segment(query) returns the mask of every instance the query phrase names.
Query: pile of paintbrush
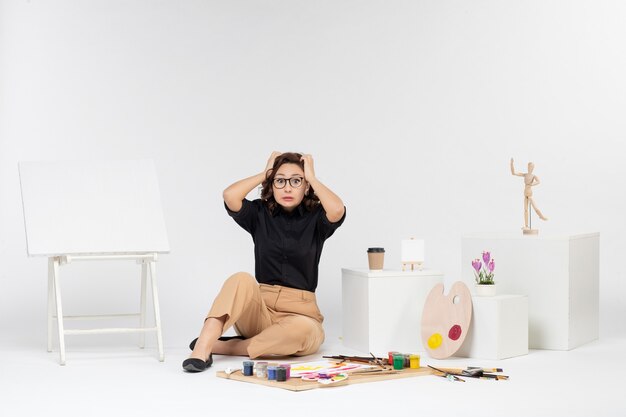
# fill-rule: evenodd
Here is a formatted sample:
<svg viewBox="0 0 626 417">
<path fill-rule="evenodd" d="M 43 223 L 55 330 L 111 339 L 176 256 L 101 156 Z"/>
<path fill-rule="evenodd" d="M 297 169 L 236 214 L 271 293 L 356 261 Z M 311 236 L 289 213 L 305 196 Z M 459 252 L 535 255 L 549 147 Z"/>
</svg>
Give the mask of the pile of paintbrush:
<svg viewBox="0 0 626 417">
<path fill-rule="evenodd" d="M 344 362 L 349 362 L 364 363 L 372 365 L 376 365 L 384 368 L 388 364 L 386 358 L 381 358 L 377 357 L 370 352 L 370 357 L 356 356 L 339 355 L 331 356 L 323 356 L 323 358 L 338 360 Z"/>
<path fill-rule="evenodd" d="M 466 382 L 462 377 L 482 379 L 501 380 L 508 380 L 510 376 L 498 374 L 504 371 L 500 368 L 492 368 L 470 367 L 465 369 L 457 368 L 438 368 L 428 365 L 431 369 L 435 370 L 434 375 L 446 378 L 453 381 Z"/>
</svg>

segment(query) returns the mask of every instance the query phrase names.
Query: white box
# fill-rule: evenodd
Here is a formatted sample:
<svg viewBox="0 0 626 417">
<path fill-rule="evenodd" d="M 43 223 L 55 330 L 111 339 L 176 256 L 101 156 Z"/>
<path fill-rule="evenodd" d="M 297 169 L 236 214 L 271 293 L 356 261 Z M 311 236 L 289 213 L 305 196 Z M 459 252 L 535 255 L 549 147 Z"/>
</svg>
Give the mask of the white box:
<svg viewBox="0 0 626 417">
<path fill-rule="evenodd" d="M 367 353 L 371 352 L 378 356 L 385 356 L 390 351 L 399 351 L 407 353 L 424 351 L 420 333 L 422 312 L 425 300 L 432 288 L 439 283 L 443 283 L 443 273 L 434 270 L 412 271 L 387 270 L 373 271 L 366 269 L 342 269 L 343 345 Z"/>
<path fill-rule="evenodd" d="M 519 295 L 498 295 L 491 297 L 472 297 L 473 312 L 470 327 L 464 343 L 455 356 L 485 359 L 503 359 L 528 354 L 528 297 Z"/>
<path fill-rule="evenodd" d="M 462 277 L 469 285 L 473 285 L 473 272 L 471 261 L 476 258 L 480 258 L 483 251 L 490 251 L 495 261 L 495 279 L 498 293 L 527 295 L 529 306 L 529 347 L 539 349 L 569 350 L 598 338 L 599 330 L 599 233 L 567 236 L 524 236 L 520 234 L 485 234 L 464 236 L 462 240 Z"/>
</svg>

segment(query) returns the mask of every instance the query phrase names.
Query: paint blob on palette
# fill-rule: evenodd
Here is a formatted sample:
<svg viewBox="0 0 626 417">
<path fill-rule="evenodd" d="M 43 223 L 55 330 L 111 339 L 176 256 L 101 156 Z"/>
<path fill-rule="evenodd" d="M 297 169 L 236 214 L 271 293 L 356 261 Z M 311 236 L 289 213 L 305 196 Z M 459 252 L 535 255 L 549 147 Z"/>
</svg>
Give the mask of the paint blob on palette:
<svg viewBox="0 0 626 417">
<path fill-rule="evenodd" d="M 464 283 L 456 281 L 447 295 L 444 295 L 444 284 L 436 284 L 429 294 L 425 302 L 422 316 L 421 329 L 421 335 L 425 348 L 431 357 L 437 359 L 443 359 L 454 355 L 461 346 L 467 334 L 471 320 L 472 310 L 472 301 L 470 291 Z"/>
</svg>

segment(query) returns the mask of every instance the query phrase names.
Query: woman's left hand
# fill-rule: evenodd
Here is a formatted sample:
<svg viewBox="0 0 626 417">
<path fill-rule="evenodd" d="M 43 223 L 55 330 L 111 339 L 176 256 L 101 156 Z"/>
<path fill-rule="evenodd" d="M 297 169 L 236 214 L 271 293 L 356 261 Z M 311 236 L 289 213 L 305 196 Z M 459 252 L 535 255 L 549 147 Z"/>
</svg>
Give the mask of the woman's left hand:
<svg viewBox="0 0 626 417">
<path fill-rule="evenodd" d="M 309 154 L 304 154 L 301 159 L 304 163 L 304 173 L 305 179 L 308 183 L 315 179 L 315 175 L 313 157 Z"/>
</svg>

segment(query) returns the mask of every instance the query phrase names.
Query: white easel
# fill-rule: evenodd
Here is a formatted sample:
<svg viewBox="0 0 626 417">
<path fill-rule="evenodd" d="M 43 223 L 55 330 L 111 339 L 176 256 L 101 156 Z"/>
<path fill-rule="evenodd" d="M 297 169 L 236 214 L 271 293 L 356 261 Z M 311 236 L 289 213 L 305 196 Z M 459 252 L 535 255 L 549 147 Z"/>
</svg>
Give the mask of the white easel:
<svg viewBox="0 0 626 417">
<path fill-rule="evenodd" d="M 54 322 L 56 318 L 57 325 L 60 355 L 60 364 L 65 366 L 65 335 L 117 333 L 140 333 L 139 347 L 143 349 L 145 345 L 145 332 L 156 332 L 159 358 L 162 363 L 164 359 L 160 313 L 156 280 L 156 271 L 155 264 L 157 260 L 157 253 L 150 254 L 124 255 L 93 255 L 57 256 L 48 258 L 48 327 L 47 348 L 48 352 L 52 352 L 52 338 Z M 63 315 L 59 270 L 62 265 L 77 261 L 93 261 L 95 260 L 133 260 L 141 264 L 141 284 L 140 309 L 139 313 L 109 315 L 90 315 L 68 316 Z M 64 320 L 91 320 L 124 318 L 139 317 L 139 327 L 131 328 L 100 328 L 77 330 L 79 329 L 65 329 Z M 152 299 L 154 310 L 155 327 L 146 327 L 146 300 L 148 292 L 148 277 L 150 277 L 150 286 L 152 290 Z"/>
<path fill-rule="evenodd" d="M 406 271 L 405 270 L 406 265 L 410 265 L 411 271 L 413 271 L 415 266 L 417 266 L 418 270 L 422 271 L 423 267 L 424 257 L 424 240 L 420 239 L 416 239 L 412 237 L 413 238 L 407 239 L 403 239 L 401 242 L 401 255 L 402 271 Z"/>
<path fill-rule="evenodd" d="M 162 213 L 155 167 L 151 160 L 132 161 L 48 162 L 22 162 L 19 167 L 29 256 L 48 256 L 48 296 L 47 321 L 48 325 L 47 348 L 51 352 L 53 328 L 56 320 L 60 354 L 60 364 L 65 365 L 65 335 L 123 333 L 140 333 L 139 347 L 145 347 L 145 332 L 156 332 L 159 361 L 164 360 L 160 314 L 156 276 L 157 254 L 170 252 Z M 60 282 L 60 266 L 79 261 L 135 261 L 141 265 L 140 313 L 108 315 L 93 315 L 63 316 Z M 64 322 L 70 320 L 87 320 L 129 318 L 139 318 L 139 327 L 79 329 L 65 329 Z M 146 326 L 146 309 L 149 283 L 151 291 L 155 326 Z"/>
</svg>

